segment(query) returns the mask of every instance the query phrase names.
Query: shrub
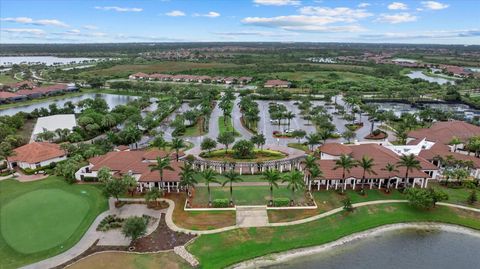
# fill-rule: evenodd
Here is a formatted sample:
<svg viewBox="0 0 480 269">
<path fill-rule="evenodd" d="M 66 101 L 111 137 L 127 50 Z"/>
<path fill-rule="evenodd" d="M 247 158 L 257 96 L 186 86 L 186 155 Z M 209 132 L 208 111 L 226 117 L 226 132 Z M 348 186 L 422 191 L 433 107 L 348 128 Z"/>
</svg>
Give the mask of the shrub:
<svg viewBox="0 0 480 269">
<path fill-rule="evenodd" d="M 289 206 L 290 202 L 290 199 L 288 198 L 274 198 L 273 203 L 274 206 L 277 207 L 282 207 Z"/>
<path fill-rule="evenodd" d="M 117 217 L 116 215 L 108 215 L 101 221 L 97 227 L 96 231 L 107 231 L 111 229 L 114 229 L 122 227 L 122 225 L 125 219 Z"/>
<path fill-rule="evenodd" d="M 476 195 L 476 190 L 472 190 L 467 199 L 467 203 L 471 205 L 477 202 L 478 200 L 477 193 Z"/>
<path fill-rule="evenodd" d="M 343 209 L 348 212 L 350 212 L 354 210 L 351 200 L 348 196 L 346 196 L 348 197 L 343 200 Z"/>
<path fill-rule="evenodd" d="M 381 134 L 382 133 L 381 130 L 377 129 L 376 129 L 371 133 L 375 136 L 377 136 Z"/>
<path fill-rule="evenodd" d="M 213 207 L 218 208 L 225 208 L 229 206 L 229 200 L 227 199 L 214 199 L 212 205 L 213 203 Z"/>
<path fill-rule="evenodd" d="M 246 159 L 253 158 L 255 157 L 254 150 L 254 145 L 251 141 L 247 140 L 241 140 L 236 143 L 235 144 L 232 149 L 234 150 L 234 157 L 240 159 Z"/>
<path fill-rule="evenodd" d="M 148 222 L 145 218 L 141 217 L 128 217 L 124 222 L 122 228 L 122 234 L 127 237 L 130 237 L 133 241 L 142 236 L 146 234 L 147 226 L 147 222 Z"/>
</svg>

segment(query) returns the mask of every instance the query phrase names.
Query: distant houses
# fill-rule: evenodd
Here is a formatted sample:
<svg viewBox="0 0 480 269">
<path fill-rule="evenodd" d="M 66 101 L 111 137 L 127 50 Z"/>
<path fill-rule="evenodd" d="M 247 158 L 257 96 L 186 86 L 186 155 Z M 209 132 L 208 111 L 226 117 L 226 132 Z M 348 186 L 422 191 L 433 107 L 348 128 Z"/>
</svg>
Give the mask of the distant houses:
<svg viewBox="0 0 480 269">
<path fill-rule="evenodd" d="M 69 92 L 75 92 L 79 90 L 79 88 L 72 84 L 57 84 L 45 86 L 36 86 L 31 81 L 27 81 L 4 85 L 0 93 L 0 104 L 18 102 L 23 101 L 27 99 L 32 99 L 50 96 L 57 95 Z"/>
<path fill-rule="evenodd" d="M 225 84 L 230 85 L 237 84 L 244 85 L 249 83 L 254 79 L 251 77 L 219 77 L 221 76 L 214 77 L 202 75 L 203 76 L 195 75 L 181 75 L 183 74 L 176 75 L 162 74 L 158 73 L 148 74 L 140 72 L 129 76 L 129 79 L 134 80 L 139 80 L 162 81 L 180 82 L 199 83 L 204 83 Z"/>
</svg>

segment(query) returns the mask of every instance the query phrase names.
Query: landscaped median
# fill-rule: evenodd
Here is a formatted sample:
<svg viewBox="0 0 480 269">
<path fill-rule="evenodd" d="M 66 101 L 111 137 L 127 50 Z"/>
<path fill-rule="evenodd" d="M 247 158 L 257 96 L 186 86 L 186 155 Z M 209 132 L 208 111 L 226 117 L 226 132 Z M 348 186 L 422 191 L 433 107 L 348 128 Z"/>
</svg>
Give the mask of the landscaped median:
<svg viewBox="0 0 480 269">
<path fill-rule="evenodd" d="M 384 225 L 406 222 L 436 222 L 454 224 L 480 230 L 480 213 L 442 206 L 427 211 L 417 209 L 406 203 L 392 203 L 366 206 L 360 207 L 349 213 L 343 211 L 327 217 L 306 223 L 292 226 L 239 229 L 214 234 L 202 235 L 188 246 L 188 250 L 199 259 L 202 268 L 222 268 L 240 262 L 269 254 L 293 249 L 313 246 L 327 243 L 351 234 L 363 231 Z"/>
</svg>

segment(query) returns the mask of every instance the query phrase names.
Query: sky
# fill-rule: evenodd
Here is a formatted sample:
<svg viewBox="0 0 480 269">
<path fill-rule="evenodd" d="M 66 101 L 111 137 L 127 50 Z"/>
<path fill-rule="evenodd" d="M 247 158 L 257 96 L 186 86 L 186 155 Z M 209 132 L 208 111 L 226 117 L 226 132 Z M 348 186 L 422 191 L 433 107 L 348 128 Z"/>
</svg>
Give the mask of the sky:
<svg viewBox="0 0 480 269">
<path fill-rule="evenodd" d="M 456 44 L 480 44 L 480 0 L 399 1 L 337 0 L 147 0 L 139 1 L 119 0 L 115 1 L 67 0 L 0 0 L 0 43 L 62 43 L 145 42 L 240 42 L 254 41 L 295 42 L 346 42 Z"/>
</svg>

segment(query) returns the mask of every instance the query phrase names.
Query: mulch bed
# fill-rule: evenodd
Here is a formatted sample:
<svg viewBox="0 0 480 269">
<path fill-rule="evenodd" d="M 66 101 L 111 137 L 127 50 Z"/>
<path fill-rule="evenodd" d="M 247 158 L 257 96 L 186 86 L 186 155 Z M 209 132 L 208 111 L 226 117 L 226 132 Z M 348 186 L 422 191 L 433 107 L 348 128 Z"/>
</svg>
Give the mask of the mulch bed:
<svg viewBox="0 0 480 269">
<path fill-rule="evenodd" d="M 372 133 L 364 137 L 366 139 L 375 140 L 379 140 L 387 138 L 388 135 L 384 132 L 382 132 L 377 135 L 375 135 Z"/>
<path fill-rule="evenodd" d="M 138 252 L 153 252 L 173 249 L 174 247 L 183 245 L 196 236 L 194 235 L 173 231 L 166 225 L 164 213 L 162 214 L 161 219 L 156 230 L 149 235 L 138 239 L 129 246 L 101 246 L 97 245 L 99 240 L 95 241 L 93 245 L 80 255 L 52 269 L 60 269 L 94 253 L 106 251 L 129 251 L 130 246 L 135 248 L 131 251 Z"/>
<path fill-rule="evenodd" d="M 140 252 L 151 252 L 165 250 L 173 249 L 174 247 L 183 245 L 196 236 L 194 235 L 188 234 L 181 232 L 175 232 L 168 228 L 165 221 L 165 217 L 162 213 L 162 217 L 156 230 L 149 235 L 138 239 L 130 245 L 136 249 L 133 251 Z"/>
</svg>

